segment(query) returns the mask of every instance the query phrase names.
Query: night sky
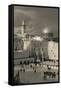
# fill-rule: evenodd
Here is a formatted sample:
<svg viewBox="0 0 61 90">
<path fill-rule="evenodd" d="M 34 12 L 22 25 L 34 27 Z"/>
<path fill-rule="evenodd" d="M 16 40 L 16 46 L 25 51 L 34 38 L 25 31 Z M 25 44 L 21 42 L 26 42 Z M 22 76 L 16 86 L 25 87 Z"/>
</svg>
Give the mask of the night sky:
<svg viewBox="0 0 61 90">
<path fill-rule="evenodd" d="M 24 19 L 26 26 L 26 32 L 32 35 L 41 35 L 42 34 L 44 29 L 48 29 L 48 32 L 52 33 L 50 32 L 52 32 L 54 37 L 57 38 L 58 36 L 58 8 L 50 8 L 36 7 L 27 7 L 19 6 L 15 6 L 14 9 L 14 32 L 17 33 L 20 29 L 21 24 Z"/>
</svg>

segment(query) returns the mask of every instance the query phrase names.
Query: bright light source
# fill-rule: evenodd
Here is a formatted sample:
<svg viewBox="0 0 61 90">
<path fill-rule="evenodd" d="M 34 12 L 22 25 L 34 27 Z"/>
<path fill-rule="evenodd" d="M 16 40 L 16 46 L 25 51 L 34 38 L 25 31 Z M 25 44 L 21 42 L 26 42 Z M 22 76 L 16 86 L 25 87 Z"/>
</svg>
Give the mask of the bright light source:
<svg viewBox="0 0 61 90">
<path fill-rule="evenodd" d="M 43 41 L 43 38 L 39 37 L 40 36 L 36 36 L 32 39 L 39 41 Z"/>
<path fill-rule="evenodd" d="M 46 33 L 44 34 L 49 33 L 49 31 L 47 27 L 45 29 L 44 27 L 43 33 Z"/>
</svg>

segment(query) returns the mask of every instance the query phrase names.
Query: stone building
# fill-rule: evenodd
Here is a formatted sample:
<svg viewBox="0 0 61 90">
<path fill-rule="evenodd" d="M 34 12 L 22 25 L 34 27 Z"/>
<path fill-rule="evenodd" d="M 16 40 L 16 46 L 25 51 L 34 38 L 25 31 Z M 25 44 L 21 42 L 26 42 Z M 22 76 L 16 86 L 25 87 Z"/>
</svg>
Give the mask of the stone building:
<svg viewBox="0 0 61 90">
<path fill-rule="evenodd" d="M 25 28 L 26 26 L 24 21 L 23 20 L 19 33 L 18 31 L 17 35 L 14 35 L 14 52 L 15 50 L 14 54 L 14 58 L 21 58 L 19 59 L 24 58 L 22 59 L 26 58 L 30 58 L 30 60 L 33 60 L 31 58 L 34 58 L 36 61 L 37 58 L 40 59 L 41 62 L 43 57 L 44 60 L 53 59 L 58 59 L 58 42 L 56 42 L 52 40 L 53 36 L 53 34 L 51 33 L 42 34 L 42 36 L 34 36 L 33 34 L 33 36 L 26 33 Z M 52 47 L 53 45 L 53 49 Z M 56 47 L 56 51 L 55 49 Z"/>
</svg>

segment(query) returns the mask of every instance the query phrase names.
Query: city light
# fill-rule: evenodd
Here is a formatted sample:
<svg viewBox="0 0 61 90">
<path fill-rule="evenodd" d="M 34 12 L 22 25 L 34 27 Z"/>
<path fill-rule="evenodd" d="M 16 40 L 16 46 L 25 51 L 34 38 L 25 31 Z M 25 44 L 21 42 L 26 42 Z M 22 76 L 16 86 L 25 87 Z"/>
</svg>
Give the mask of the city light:
<svg viewBox="0 0 61 90">
<path fill-rule="evenodd" d="M 44 27 L 43 33 L 45 34 L 49 33 L 49 30 L 47 26 L 45 29 Z"/>
<path fill-rule="evenodd" d="M 43 38 L 38 36 L 36 36 L 32 39 L 39 41 L 43 41 Z"/>
</svg>

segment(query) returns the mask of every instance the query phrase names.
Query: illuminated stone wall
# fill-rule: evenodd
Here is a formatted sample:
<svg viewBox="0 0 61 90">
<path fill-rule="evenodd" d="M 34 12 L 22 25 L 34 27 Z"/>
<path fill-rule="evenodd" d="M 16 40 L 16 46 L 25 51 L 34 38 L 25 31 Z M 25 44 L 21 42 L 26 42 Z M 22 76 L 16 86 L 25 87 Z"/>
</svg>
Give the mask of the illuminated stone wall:
<svg viewBox="0 0 61 90">
<path fill-rule="evenodd" d="M 58 43 L 57 42 L 49 41 L 48 44 L 48 53 L 49 59 L 58 60 Z"/>
</svg>

